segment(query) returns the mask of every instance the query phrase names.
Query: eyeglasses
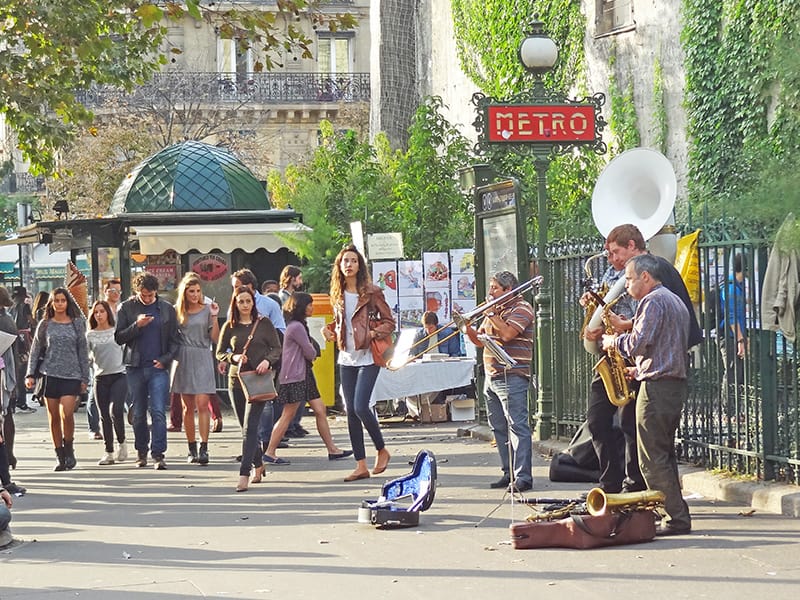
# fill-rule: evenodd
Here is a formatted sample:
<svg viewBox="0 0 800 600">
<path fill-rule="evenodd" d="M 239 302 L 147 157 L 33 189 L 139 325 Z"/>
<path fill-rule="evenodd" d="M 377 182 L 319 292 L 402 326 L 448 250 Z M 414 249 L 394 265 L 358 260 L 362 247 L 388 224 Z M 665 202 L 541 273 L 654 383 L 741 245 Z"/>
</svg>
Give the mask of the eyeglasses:
<svg viewBox="0 0 800 600">
<path fill-rule="evenodd" d="M 120 294 L 121 292 L 122 291 L 114 288 L 110 288 L 104 291 L 109 294 Z"/>
</svg>

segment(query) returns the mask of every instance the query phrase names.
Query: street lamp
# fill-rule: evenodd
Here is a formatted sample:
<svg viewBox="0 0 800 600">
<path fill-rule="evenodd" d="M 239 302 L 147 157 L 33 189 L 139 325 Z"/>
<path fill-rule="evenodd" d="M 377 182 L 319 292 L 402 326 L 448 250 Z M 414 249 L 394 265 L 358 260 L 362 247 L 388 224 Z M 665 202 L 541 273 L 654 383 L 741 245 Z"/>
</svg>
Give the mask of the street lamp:
<svg viewBox="0 0 800 600">
<path fill-rule="evenodd" d="M 538 388 L 536 420 L 534 434 L 537 439 L 544 440 L 551 438 L 552 427 L 553 393 L 552 302 L 552 274 L 546 259 L 546 253 L 548 233 L 548 218 L 546 176 L 550 164 L 552 148 L 545 145 L 535 146 L 532 152 L 537 183 L 538 222 L 537 261 L 539 272 L 545 278 L 535 298 L 537 309 L 537 366 Z M 553 68 L 558 58 L 558 50 L 554 41 L 545 34 L 544 25 L 536 15 L 519 48 L 519 58 L 525 69 L 534 75 L 533 90 L 534 100 L 547 101 L 547 95 L 542 76 Z"/>
<path fill-rule="evenodd" d="M 558 58 L 558 49 L 554 41 L 545 34 L 543 24 L 536 14 L 519 49 L 519 58 L 526 71 L 533 75 L 532 88 L 500 101 L 479 92 L 473 94 L 472 101 L 478 112 L 473 124 L 479 133 L 475 149 L 479 152 L 514 153 L 531 158 L 536 172 L 538 204 L 537 259 L 544 282 L 536 296 L 538 337 L 537 350 L 537 372 L 539 380 L 535 433 L 538 439 L 549 439 L 552 432 L 554 395 L 553 391 L 554 373 L 552 325 L 552 266 L 546 258 L 548 226 L 546 175 L 553 155 L 567 153 L 578 147 L 588 147 L 598 154 L 606 153 L 607 147 L 601 137 L 606 123 L 601 114 L 601 108 L 605 102 L 605 96 L 601 92 L 579 99 L 572 99 L 546 88 L 542 76 L 553 68 Z"/>
</svg>

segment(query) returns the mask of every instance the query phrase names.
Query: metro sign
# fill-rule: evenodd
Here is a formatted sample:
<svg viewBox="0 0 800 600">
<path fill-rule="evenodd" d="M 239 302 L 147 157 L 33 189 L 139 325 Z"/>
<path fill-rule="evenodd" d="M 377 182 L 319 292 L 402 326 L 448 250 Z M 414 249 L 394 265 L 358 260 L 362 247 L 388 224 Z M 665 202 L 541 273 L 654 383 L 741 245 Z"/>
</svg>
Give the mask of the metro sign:
<svg viewBox="0 0 800 600">
<path fill-rule="evenodd" d="M 549 104 L 545 105 L 489 104 L 486 108 L 486 141 L 490 143 L 544 143 L 569 144 L 592 143 L 597 142 L 596 115 L 597 106 L 590 104 Z"/>
</svg>

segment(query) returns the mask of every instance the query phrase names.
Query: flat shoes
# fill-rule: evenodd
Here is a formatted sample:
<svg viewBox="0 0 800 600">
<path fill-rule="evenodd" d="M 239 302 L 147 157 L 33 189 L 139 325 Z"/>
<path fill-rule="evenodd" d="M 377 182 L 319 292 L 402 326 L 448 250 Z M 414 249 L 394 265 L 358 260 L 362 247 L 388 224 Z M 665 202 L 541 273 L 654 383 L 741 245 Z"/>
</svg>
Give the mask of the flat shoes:
<svg viewBox="0 0 800 600">
<path fill-rule="evenodd" d="M 354 451 L 350 450 L 346 450 L 340 453 L 329 453 L 328 456 L 328 460 L 332 460 L 331 461 L 340 459 L 348 457 L 352 455 Z"/>
<path fill-rule="evenodd" d="M 354 473 L 344 478 L 344 482 L 350 482 L 368 478 L 370 477 L 369 471 L 361 473 Z"/>
</svg>

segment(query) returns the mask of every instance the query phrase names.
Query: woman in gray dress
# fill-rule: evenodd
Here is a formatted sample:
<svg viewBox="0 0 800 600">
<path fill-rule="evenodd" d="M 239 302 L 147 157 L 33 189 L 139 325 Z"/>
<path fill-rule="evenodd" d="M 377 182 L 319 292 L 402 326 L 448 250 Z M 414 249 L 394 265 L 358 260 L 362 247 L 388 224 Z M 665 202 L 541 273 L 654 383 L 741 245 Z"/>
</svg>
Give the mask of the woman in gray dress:
<svg viewBox="0 0 800 600">
<path fill-rule="evenodd" d="M 215 302 L 206 303 L 202 292 L 200 278 L 194 273 L 188 273 L 183 278 L 178 288 L 178 299 L 176 305 L 178 324 L 179 343 L 171 389 L 172 394 L 180 394 L 183 408 L 183 421 L 189 449 L 188 462 L 207 466 L 209 461 L 208 442 L 210 426 L 209 400 L 211 395 L 216 393 L 216 372 L 212 351 L 219 337 L 219 326 L 217 318 L 219 307 Z M 196 435 L 199 428 L 200 446 L 198 451 Z M 197 429 L 194 416 L 197 411 Z"/>
</svg>

